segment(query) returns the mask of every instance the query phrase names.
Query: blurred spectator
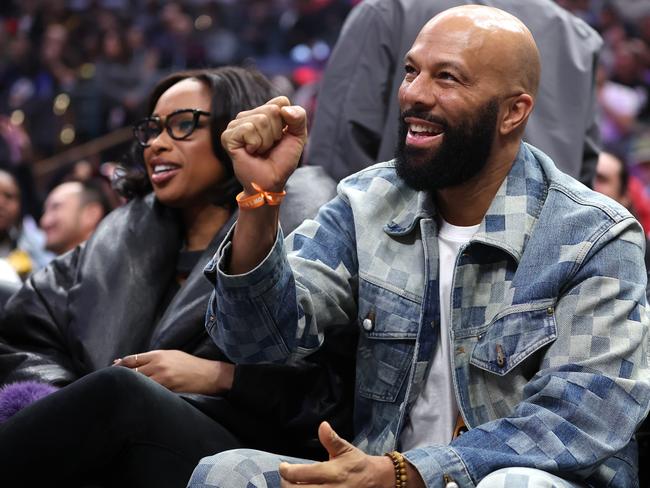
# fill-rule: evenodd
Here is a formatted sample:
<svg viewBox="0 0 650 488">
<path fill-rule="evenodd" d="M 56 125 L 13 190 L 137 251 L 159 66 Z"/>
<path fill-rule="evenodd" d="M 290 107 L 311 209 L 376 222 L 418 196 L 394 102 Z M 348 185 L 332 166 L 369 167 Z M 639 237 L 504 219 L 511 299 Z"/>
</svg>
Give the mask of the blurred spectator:
<svg viewBox="0 0 650 488">
<path fill-rule="evenodd" d="M 88 239 L 104 216 L 110 212 L 111 206 L 102 189 L 101 183 L 92 180 L 84 182 L 75 181 L 63 183 L 52 190 L 46 200 L 43 214 L 40 220 L 40 224 L 46 235 L 46 249 L 60 256 Z"/>
<path fill-rule="evenodd" d="M 646 231 L 646 235 L 650 236 L 650 196 L 647 189 L 650 185 L 650 129 L 644 133 L 641 133 L 633 142 L 630 152 L 631 172 L 636 178 L 631 178 L 630 183 L 630 195 L 634 206 L 637 210 L 640 220 Z M 648 215 L 647 219 L 643 219 L 643 215 Z"/>
<path fill-rule="evenodd" d="M 643 91 L 615 82 L 608 78 L 605 70 L 602 66 L 598 69 L 597 78 L 597 94 L 601 117 L 601 136 L 603 143 L 608 147 L 615 147 L 620 151 L 625 151 L 634 132 L 638 117 L 646 101 L 646 95 Z"/>
<path fill-rule="evenodd" d="M 0 256 L 6 262 L 10 255 L 14 253 L 13 257 L 10 257 L 14 276 L 18 276 L 18 272 L 25 275 L 32 270 L 31 260 L 24 253 L 17 250 L 17 243 L 20 232 L 21 216 L 20 194 L 18 186 L 13 176 L 4 171 L 0 171 Z M 13 277 L 10 272 L 6 273 L 3 268 L 3 275 L 8 275 L 11 281 Z"/>
<path fill-rule="evenodd" d="M 52 256 L 44 251 L 44 239 L 31 217 L 27 216 L 23 218 L 22 211 L 20 189 L 14 176 L 8 171 L 0 170 L 0 258 L 6 259 L 20 277 L 24 279 L 33 271 L 47 264 Z"/>
<path fill-rule="evenodd" d="M 280 54 L 280 43 L 282 39 L 279 20 L 279 14 L 276 3 L 266 0 L 245 0 L 247 17 L 242 30 L 239 34 L 239 38 L 241 43 L 241 57 L 251 57 L 258 56 L 262 57 Z"/>
<path fill-rule="evenodd" d="M 198 29 L 205 30 L 204 39 L 203 39 L 206 51 L 206 60 L 208 65 L 217 66 L 232 64 L 236 62 L 239 50 L 239 41 L 235 33 L 232 29 L 228 28 L 227 21 L 223 7 L 217 3 L 209 3 L 206 10 L 197 19 L 195 23 Z"/>
<path fill-rule="evenodd" d="M 639 93 L 639 97 L 641 101 L 640 112 L 643 115 L 650 114 L 649 104 L 650 86 L 650 78 L 646 79 L 647 74 L 647 68 L 646 64 L 649 54 L 650 47 L 646 45 L 644 41 L 637 38 L 633 38 L 620 42 L 613 51 L 614 57 L 610 75 L 612 81 L 628 87 Z"/>
<path fill-rule="evenodd" d="M 601 152 L 598 159 L 596 179 L 594 185 L 594 190 L 599 192 L 611 198 L 619 203 L 631 212 L 640 221 L 646 232 L 646 240 L 650 226 L 650 215 L 646 212 L 639 214 L 632 202 L 630 187 L 630 183 L 634 183 L 634 177 L 630 177 L 626 164 L 624 160 L 614 154 L 606 152 Z M 645 260 L 646 268 L 650 269 L 650 247 L 646 241 Z"/>
<path fill-rule="evenodd" d="M 196 68 L 205 65 L 205 48 L 199 41 L 194 31 L 193 19 L 181 2 L 172 1 L 165 4 L 160 13 L 160 27 L 154 30 L 154 45 L 160 54 L 160 68 L 167 70 L 172 70 L 188 68 Z"/>
<path fill-rule="evenodd" d="M 156 80 L 155 69 L 150 63 L 156 59 L 148 59 L 147 54 L 141 50 L 133 51 L 141 47 L 137 30 L 130 30 L 131 42 L 127 36 L 128 32 L 116 29 L 112 29 L 103 33 L 101 40 L 101 54 L 95 66 L 95 78 L 99 94 L 103 103 L 102 111 L 106 131 L 111 131 L 133 122 L 137 115 L 137 111 Z"/>
<path fill-rule="evenodd" d="M 625 163 L 619 158 L 613 154 L 605 152 L 601 152 L 598 159 L 597 170 L 594 185 L 594 190 L 607 196 L 616 201 L 629 210 L 631 210 L 631 202 L 628 193 L 627 187 L 629 179 L 629 175 Z"/>
</svg>

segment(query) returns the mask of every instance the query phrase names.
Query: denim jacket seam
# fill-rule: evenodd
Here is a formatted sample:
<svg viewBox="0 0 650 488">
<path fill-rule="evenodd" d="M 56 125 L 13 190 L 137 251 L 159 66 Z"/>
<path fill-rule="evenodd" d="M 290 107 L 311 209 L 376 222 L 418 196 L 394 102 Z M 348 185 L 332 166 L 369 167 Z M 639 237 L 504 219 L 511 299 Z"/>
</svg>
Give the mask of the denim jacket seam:
<svg viewBox="0 0 650 488">
<path fill-rule="evenodd" d="M 608 217 L 608 219 L 616 223 L 617 223 L 628 218 L 628 216 L 622 214 L 612 207 L 608 205 L 600 204 L 595 201 L 590 201 L 580 197 L 580 196 L 563 185 L 552 183 L 549 186 L 549 191 L 552 190 L 558 191 L 562 193 L 573 201 L 578 205 L 591 207 L 599 210 Z"/>
<path fill-rule="evenodd" d="M 504 376 L 509 373 L 526 359 L 543 347 L 551 343 L 557 339 L 557 332 L 552 335 L 546 335 L 533 343 L 528 345 L 523 351 L 517 351 L 517 353 L 509 358 L 509 363 L 507 368 L 504 368 L 502 372 L 497 372 L 488 366 L 492 363 L 474 358 L 473 350 L 470 358 L 469 363 L 488 373 L 495 374 L 499 376 Z"/>
<path fill-rule="evenodd" d="M 215 272 L 218 277 L 218 289 L 223 297 L 232 297 L 238 299 L 257 298 L 262 297 L 270 291 L 282 278 L 283 270 L 283 262 L 286 258 L 283 253 L 284 247 L 281 230 L 277 230 L 276 241 L 270 251 L 256 267 L 245 273 L 237 275 L 229 275 L 225 273 L 222 260 L 226 252 L 229 252 L 232 244 L 231 241 L 224 242 L 223 253 L 218 262 L 216 267 Z M 254 284 L 262 286 L 250 286 Z M 257 277 L 261 277 L 261 279 L 254 279 Z"/>
<path fill-rule="evenodd" d="M 454 448 L 453 446 L 449 446 L 450 451 L 454 454 L 461 465 L 464 471 L 468 478 L 475 482 L 469 471 L 469 470 L 462 457 Z"/>
<path fill-rule="evenodd" d="M 368 274 L 366 273 L 359 273 L 358 275 L 359 279 L 364 281 L 370 284 L 378 287 L 388 291 L 397 295 L 421 307 L 423 301 L 418 299 L 415 294 L 411 293 L 407 291 L 393 286 L 386 282 L 376 279 Z"/>
<path fill-rule="evenodd" d="M 614 227 L 626 221 L 632 220 L 635 218 L 630 215 L 617 221 L 604 222 L 585 240 L 585 244 L 578 254 L 578 256 L 575 260 L 572 268 L 567 275 L 565 282 L 566 285 L 571 284 L 573 278 L 577 275 L 584 264 L 588 259 L 589 255 L 596 249 L 602 248 L 601 241 Z M 564 288 L 560 291 L 560 295 L 563 295 L 568 289 Z"/>
</svg>

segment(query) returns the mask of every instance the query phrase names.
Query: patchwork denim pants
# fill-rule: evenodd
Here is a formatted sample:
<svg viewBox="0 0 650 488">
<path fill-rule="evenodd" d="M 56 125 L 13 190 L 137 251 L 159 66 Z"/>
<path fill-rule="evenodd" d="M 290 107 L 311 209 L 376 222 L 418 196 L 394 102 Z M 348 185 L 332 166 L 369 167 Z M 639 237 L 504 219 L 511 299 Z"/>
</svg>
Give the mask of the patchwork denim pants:
<svg viewBox="0 0 650 488">
<path fill-rule="evenodd" d="M 237 449 L 220 453 L 209 457 L 203 458 L 195 469 L 189 482 L 188 488 L 280 488 L 280 481 L 278 467 L 281 462 L 298 463 L 313 463 L 313 461 L 277 455 L 260 451 L 245 449 Z M 558 477 L 545 472 L 529 468 L 514 467 L 502 469 L 490 474 L 479 483 L 476 488 L 584 488 L 584 486 L 566 481 Z M 454 483 L 449 483 L 447 488 L 457 488 Z"/>
</svg>

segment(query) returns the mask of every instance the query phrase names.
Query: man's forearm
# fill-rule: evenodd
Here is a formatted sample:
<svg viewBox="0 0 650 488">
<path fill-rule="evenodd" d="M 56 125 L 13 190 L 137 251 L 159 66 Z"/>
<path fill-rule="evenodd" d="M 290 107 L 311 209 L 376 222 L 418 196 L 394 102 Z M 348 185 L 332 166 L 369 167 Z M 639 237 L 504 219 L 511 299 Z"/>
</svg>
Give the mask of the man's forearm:
<svg viewBox="0 0 650 488">
<path fill-rule="evenodd" d="M 266 206 L 250 210 L 241 210 L 234 230 L 230 262 L 228 268 L 229 273 L 234 275 L 247 273 L 256 267 L 268 254 L 272 248 L 276 238 L 278 226 L 279 206 Z"/>
</svg>

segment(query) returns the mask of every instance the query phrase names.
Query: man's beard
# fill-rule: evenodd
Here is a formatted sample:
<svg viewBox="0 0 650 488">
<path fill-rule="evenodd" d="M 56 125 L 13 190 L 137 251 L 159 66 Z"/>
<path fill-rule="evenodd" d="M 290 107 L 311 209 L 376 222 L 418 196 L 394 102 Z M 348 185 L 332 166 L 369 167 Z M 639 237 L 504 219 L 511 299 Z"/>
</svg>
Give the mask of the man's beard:
<svg viewBox="0 0 650 488">
<path fill-rule="evenodd" d="M 487 163 L 493 144 L 499 107 L 498 101 L 495 97 L 482 107 L 474 119 L 452 126 L 442 119 L 425 112 L 411 109 L 401 113 L 399 124 L 399 137 L 396 152 L 396 174 L 403 179 L 408 186 L 418 191 L 427 190 L 431 191 L 459 185 L 467 181 L 479 173 Z M 407 117 L 413 117 L 441 125 L 444 132 L 442 144 L 436 149 L 432 150 L 405 146 L 408 124 L 403 120 Z"/>
</svg>

